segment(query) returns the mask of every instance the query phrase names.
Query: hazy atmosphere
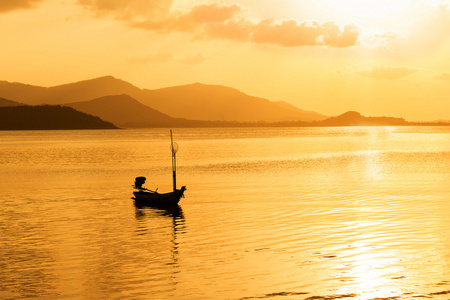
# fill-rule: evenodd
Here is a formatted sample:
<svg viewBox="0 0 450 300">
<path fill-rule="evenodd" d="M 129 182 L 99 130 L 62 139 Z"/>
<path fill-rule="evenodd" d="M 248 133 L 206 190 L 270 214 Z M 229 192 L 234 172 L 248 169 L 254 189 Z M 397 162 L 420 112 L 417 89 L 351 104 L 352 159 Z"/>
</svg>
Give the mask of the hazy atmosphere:
<svg viewBox="0 0 450 300">
<path fill-rule="evenodd" d="M 36 299 L 239 300 L 377 300 L 450 300 L 450 0 L 0 0 L 0 300 Z"/>
<path fill-rule="evenodd" d="M 44 86 L 54 86 L 109 75 L 125 80 L 139 87 L 152 89 L 198 82 L 233 87 L 247 94 L 276 101 L 283 100 L 302 109 L 315 111 L 328 116 L 337 115 L 349 110 L 358 111 L 365 115 L 402 117 L 412 121 L 429 121 L 448 119 L 450 84 L 450 2 L 443 0 L 398 0 L 394 1 L 322 0 L 311 1 L 297 0 L 237 0 L 233 1 L 145 0 L 124 1 L 76 0 L 9 0 L 0 2 L 0 34 L 2 38 L 2 51 L 0 57 L 0 80 Z"/>
</svg>

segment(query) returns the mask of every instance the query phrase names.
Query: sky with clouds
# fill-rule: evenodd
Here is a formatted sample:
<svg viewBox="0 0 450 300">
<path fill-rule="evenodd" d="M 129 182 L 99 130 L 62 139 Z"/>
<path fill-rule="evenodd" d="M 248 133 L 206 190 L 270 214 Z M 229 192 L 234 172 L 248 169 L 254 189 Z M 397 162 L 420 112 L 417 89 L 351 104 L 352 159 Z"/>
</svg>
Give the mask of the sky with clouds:
<svg viewBox="0 0 450 300">
<path fill-rule="evenodd" d="M 275 100 L 283 100 L 303 109 L 312 110 L 328 115 L 336 115 L 353 109 L 369 116 L 399 116 L 410 120 L 425 121 L 450 118 L 450 1 L 446 0 L 249 0 L 194 1 L 190 0 L 1 0 L 0 5 L 0 34 L 2 38 L 2 50 L 0 54 L 0 80 L 46 86 L 51 86 L 108 75 L 122 79 L 142 88 L 157 88 L 198 82 L 231 86 L 248 94 Z"/>
</svg>

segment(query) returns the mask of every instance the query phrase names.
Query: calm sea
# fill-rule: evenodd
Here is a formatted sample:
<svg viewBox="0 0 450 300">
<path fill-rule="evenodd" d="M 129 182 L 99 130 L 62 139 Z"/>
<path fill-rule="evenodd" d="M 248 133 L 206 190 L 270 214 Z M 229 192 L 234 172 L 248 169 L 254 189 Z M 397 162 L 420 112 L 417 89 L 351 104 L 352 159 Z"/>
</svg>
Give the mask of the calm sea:
<svg viewBox="0 0 450 300">
<path fill-rule="evenodd" d="M 0 131 L 0 299 L 328 299 L 450 299 L 450 127 L 362 127 L 358 128 L 264 128 L 176 129 L 173 137 L 180 147 L 177 157 L 178 185 L 187 185 L 187 191 L 178 208 L 170 210 L 136 207 L 131 199 L 135 176 L 147 176 L 147 188 L 164 192 L 172 189 L 169 129 L 91 131 Z"/>
</svg>

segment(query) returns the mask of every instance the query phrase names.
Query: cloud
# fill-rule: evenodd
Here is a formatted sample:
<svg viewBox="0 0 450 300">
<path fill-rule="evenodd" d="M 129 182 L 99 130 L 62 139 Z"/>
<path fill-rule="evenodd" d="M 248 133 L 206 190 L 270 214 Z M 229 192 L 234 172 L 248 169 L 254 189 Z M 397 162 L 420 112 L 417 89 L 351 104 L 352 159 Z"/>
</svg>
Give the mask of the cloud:
<svg viewBox="0 0 450 300">
<path fill-rule="evenodd" d="M 389 30 L 380 30 L 372 28 L 366 28 L 362 30 L 361 29 L 361 33 L 358 39 L 359 43 L 364 47 L 369 48 L 385 48 L 392 49 L 400 45 L 404 45 L 408 39 L 408 33 L 404 30 L 399 31 Z"/>
<path fill-rule="evenodd" d="M 284 47 L 315 46 L 348 47 L 357 45 L 360 29 L 354 25 L 339 26 L 333 22 L 320 23 L 316 22 L 301 22 L 297 20 L 251 19 L 248 15 L 248 10 L 239 5 L 207 4 L 194 6 L 190 11 L 180 12 L 169 12 L 173 1 L 159 0 L 148 1 L 140 0 L 129 1 L 113 0 L 77 0 L 79 4 L 91 10 L 96 11 L 98 16 L 111 15 L 116 18 L 127 22 L 130 26 L 143 29 L 162 33 L 179 32 L 187 32 L 192 34 L 198 39 L 223 39 L 272 44 Z"/>
<path fill-rule="evenodd" d="M 450 0 L 427 0 L 426 5 L 422 5 L 420 15 L 417 15 L 414 21 L 411 18 L 411 22 L 408 26 L 393 28 L 388 30 L 384 29 L 378 29 L 375 27 L 361 29 L 361 33 L 358 38 L 359 44 L 366 48 L 384 48 L 403 51 L 407 55 L 428 55 L 440 50 L 448 44 L 450 40 Z"/>
<path fill-rule="evenodd" d="M 224 22 L 234 17 L 236 13 L 242 12 L 242 7 L 238 6 L 239 5 L 220 6 L 216 4 L 210 5 L 200 5 L 193 7 L 191 11 L 185 15 L 186 18 L 191 20 L 194 24 Z"/>
<path fill-rule="evenodd" d="M 254 24 L 244 18 L 239 19 L 218 23 L 211 23 L 204 27 L 202 32 L 198 34 L 198 37 L 208 39 L 224 39 L 242 41 L 250 41 L 254 33 Z"/>
<path fill-rule="evenodd" d="M 134 21 L 128 22 L 131 26 L 149 30 L 154 30 L 164 32 L 178 31 L 191 32 L 201 31 L 205 26 L 227 23 L 234 19 L 237 14 L 243 10 L 239 5 L 224 6 L 220 6 L 216 4 L 212 4 L 210 5 L 199 5 L 192 8 L 190 12 L 184 13 L 178 12 L 167 14 L 165 18 L 159 19 L 150 18 L 142 21 Z"/>
<path fill-rule="evenodd" d="M 342 30 L 339 26 L 332 22 L 320 24 L 316 22 L 308 23 L 307 22 L 299 23 L 295 20 L 286 20 L 278 23 L 271 19 L 267 19 L 254 26 L 252 42 L 261 43 L 271 43 L 286 47 L 307 46 L 320 46 L 343 47 L 347 47 L 356 45 L 359 32 L 358 28 L 353 25 L 346 25 Z"/>
<path fill-rule="evenodd" d="M 34 8 L 39 2 L 43 2 L 45 0 L 1 0 L 0 3 L 0 13 L 4 13 L 15 10 L 20 9 L 27 9 Z"/>
<path fill-rule="evenodd" d="M 117 19 L 128 21 L 152 18 L 158 17 L 162 17 L 167 15 L 173 3 L 173 0 L 77 0 L 76 3 L 91 11 L 96 15 L 102 17 L 107 16 L 111 16 Z"/>
<path fill-rule="evenodd" d="M 363 71 L 357 72 L 359 75 L 378 79 L 395 80 L 409 75 L 416 72 L 417 70 L 415 69 L 403 67 L 396 67 L 376 66 L 378 67 L 374 67 L 370 70 Z"/>
</svg>

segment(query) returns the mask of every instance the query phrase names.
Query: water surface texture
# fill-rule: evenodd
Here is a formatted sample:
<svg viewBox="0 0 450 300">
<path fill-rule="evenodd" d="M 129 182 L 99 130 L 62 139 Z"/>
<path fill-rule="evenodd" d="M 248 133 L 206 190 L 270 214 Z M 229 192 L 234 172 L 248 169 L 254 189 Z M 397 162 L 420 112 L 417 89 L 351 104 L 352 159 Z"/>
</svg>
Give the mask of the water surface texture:
<svg viewBox="0 0 450 300">
<path fill-rule="evenodd" d="M 178 186 L 186 185 L 188 189 L 178 208 L 167 210 L 135 206 L 131 198 L 134 176 L 147 176 L 147 188 L 164 192 L 172 190 L 170 140 L 169 129 L 90 131 L 0 131 L 0 299 L 434 299 L 450 299 L 450 127 L 357 127 L 352 128 L 265 128 L 175 129 L 174 138 L 181 148 L 177 154 Z"/>
</svg>

